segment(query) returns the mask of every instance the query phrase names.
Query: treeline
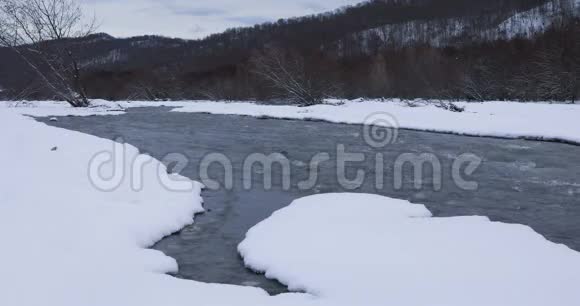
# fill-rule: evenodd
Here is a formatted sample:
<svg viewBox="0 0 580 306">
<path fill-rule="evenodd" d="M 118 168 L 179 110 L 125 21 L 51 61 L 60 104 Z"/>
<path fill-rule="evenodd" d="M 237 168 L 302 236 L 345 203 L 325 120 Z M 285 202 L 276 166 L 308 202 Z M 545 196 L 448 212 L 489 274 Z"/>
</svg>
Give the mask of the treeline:
<svg viewBox="0 0 580 306">
<path fill-rule="evenodd" d="M 279 101 L 306 104 L 315 103 L 326 97 L 388 97 L 487 100 L 551 100 L 574 101 L 579 95 L 580 22 L 574 16 L 572 0 L 502 0 L 480 1 L 446 0 L 377 0 L 329 13 L 257 25 L 250 28 L 234 29 L 196 41 L 190 41 L 153 37 L 117 39 L 101 34 L 79 41 L 64 41 L 79 54 L 84 70 L 82 76 L 86 92 L 90 97 L 117 100 L 133 99 L 156 100 L 174 99 L 255 100 Z M 34 85 L 34 76 L 25 72 L 14 75 L 1 68 L 18 66 L 18 59 L 7 60 L 0 49 L 0 85 L 10 89 L 3 91 L 4 95 L 32 98 L 46 98 L 46 92 Z M 534 8 L 542 8 L 535 12 L 541 16 L 528 16 L 528 20 L 511 20 L 523 28 L 500 28 L 501 24 L 513 16 Z M 549 29 L 529 29 L 526 21 L 539 17 L 552 24 Z"/>
<path fill-rule="evenodd" d="M 306 100 L 312 101 L 324 97 L 340 97 L 347 98 L 370 97 L 434 98 L 447 99 L 540 101 L 544 100 L 575 101 L 580 93 L 580 22 L 575 20 L 563 25 L 557 25 L 533 39 L 521 39 L 487 42 L 458 47 L 435 47 L 424 45 L 395 49 L 380 50 L 375 53 L 353 57 L 341 57 L 318 50 L 301 50 L 273 45 L 253 52 L 247 59 L 235 64 L 225 65 L 210 71 L 188 72 L 187 68 L 176 66 L 152 71 L 96 72 L 86 78 L 90 95 L 110 99 L 201 99 L 224 100 L 301 100 L 300 95 L 291 95 L 285 85 L 294 83 L 295 91 L 306 90 L 305 94 L 315 97 Z"/>
</svg>

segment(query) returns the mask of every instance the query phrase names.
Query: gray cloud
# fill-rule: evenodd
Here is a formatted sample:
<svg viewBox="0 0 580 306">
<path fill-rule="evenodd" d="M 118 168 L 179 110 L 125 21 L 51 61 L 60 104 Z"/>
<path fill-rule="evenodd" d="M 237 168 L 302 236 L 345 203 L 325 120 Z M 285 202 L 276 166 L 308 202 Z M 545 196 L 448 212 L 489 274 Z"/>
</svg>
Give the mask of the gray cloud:
<svg viewBox="0 0 580 306">
<path fill-rule="evenodd" d="M 318 13 L 334 9 L 345 5 L 354 4 L 362 0 L 297 0 L 293 1 L 281 0 L 82 0 L 86 10 L 91 14 L 95 13 L 100 20 L 102 25 L 100 30 L 115 36 L 123 37 L 147 34 L 151 34 L 185 38 L 198 38 L 222 31 L 228 28 L 251 25 L 268 21 L 274 21 L 279 19 Z"/>
<path fill-rule="evenodd" d="M 234 24 L 240 24 L 244 26 L 249 26 L 266 22 L 272 19 L 258 16 L 240 16 L 238 17 L 227 17 L 225 20 L 230 21 Z"/>
<path fill-rule="evenodd" d="M 197 17 L 217 15 L 223 15 L 227 13 L 227 11 L 221 9 L 211 8 L 195 7 L 197 8 L 181 7 L 170 7 L 171 12 L 176 15 L 187 15 Z"/>
</svg>

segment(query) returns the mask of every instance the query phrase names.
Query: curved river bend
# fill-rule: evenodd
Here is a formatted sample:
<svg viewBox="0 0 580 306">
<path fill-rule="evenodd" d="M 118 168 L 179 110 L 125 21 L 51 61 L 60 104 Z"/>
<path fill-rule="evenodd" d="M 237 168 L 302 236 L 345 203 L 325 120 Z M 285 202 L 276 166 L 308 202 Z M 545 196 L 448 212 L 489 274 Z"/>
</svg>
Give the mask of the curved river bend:
<svg viewBox="0 0 580 306">
<path fill-rule="evenodd" d="M 382 152 L 385 160 L 385 187 L 377 190 L 374 179 L 367 179 L 363 185 L 353 192 L 375 193 L 424 204 L 437 216 L 485 215 L 496 221 L 529 225 L 550 240 L 580 251 L 580 147 L 556 143 L 469 137 L 401 130 L 395 144 L 379 149 L 368 146 L 363 139 L 361 126 L 306 121 L 264 120 L 248 117 L 169 112 L 169 108 L 143 108 L 129 110 L 127 114 L 118 116 L 63 117 L 57 122 L 39 119 L 48 124 L 110 139 L 120 138 L 160 160 L 169 153 L 185 154 L 191 162 L 180 174 L 199 180 L 198 169 L 200 160 L 208 153 L 223 153 L 233 162 L 234 186 L 232 190 L 205 191 L 203 195 L 208 212 L 197 217 L 195 224 L 159 242 L 154 247 L 179 261 L 179 277 L 208 282 L 258 286 L 272 293 L 284 292 L 285 288 L 280 284 L 247 270 L 236 251 L 237 244 L 243 239 L 247 230 L 296 198 L 318 193 L 350 191 L 338 184 L 334 160 L 321 164 L 318 182 L 314 188 L 304 191 L 296 187 L 296 183 L 308 177 L 307 166 L 312 157 L 319 152 L 328 152 L 333 160 L 336 156 L 337 145 L 342 143 L 348 152 L 364 153 L 366 161 L 352 164 L 345 175 L 350 178 L 354 177 L 358 168 L 375 175 L 375 155 Z M 260 175 L 253 175 L 253 188 L 247 191 L 242 184 L 243 160 L 252 153 L 280 153 L 292 161 L 292 188 L 285 190 L 282 186 L 280 168 L 273 167 L 273 189 L 264 190 Z M 412 169 L 405 167 L 403 188 L 395 189 L 392 181 L 393 161 L 404 153 L 433 153 L 441 162 L 443 169 L 442 190 L 434 191 L 429 170 L 424 173 L 425 185 L 417 191 L 412 184 Z M 481 157 L 484 163 L 468 179 L 477 181 L 479 188 L 474 191 L 464 191 L 453 184 L 450 171 L 452 162 L 462 153 L 471 153 Z M 223 179 L 223 168 L 210 167 L 210 177 Z"/>
</svg>

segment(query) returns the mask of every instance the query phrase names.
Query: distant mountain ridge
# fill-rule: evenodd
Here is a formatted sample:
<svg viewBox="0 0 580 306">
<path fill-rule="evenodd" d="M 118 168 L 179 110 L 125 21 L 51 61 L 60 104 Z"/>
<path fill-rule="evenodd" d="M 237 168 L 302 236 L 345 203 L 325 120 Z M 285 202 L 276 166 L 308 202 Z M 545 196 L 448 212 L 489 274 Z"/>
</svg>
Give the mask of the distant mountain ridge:
<svg viewBox="0 0 580 306">
<path fill-rule="evenodd" d="M 533 7 L 510 12 L 509 14 L 493 14 L 473 16 L 455 17 L 440 19 L 415 20 L 407 22 L 386 25 L 355 33 L 346 38 L 363 44 L 363 49 L 368 53 L 370 45 L 374 44 L 375 48 L 397 48 L 410 46 L 418 44 L 426 44 L 438 47 L 443 47 L 456 44 L 486 41 L 503 40 L 508 40 L 516 38 L 530 39 L 544 32 L 555 24 L 560 23 L 569 15 L 579 16 L 580 1 L 547 1 Z"/>
<path fill-rule="evenodd" d="M 560 18 L 569 7 L 578 9 L 580 0 L 499 0 L 477 1 L 451 0 L 374 0 L 339 9 L 332 12 L 262 24 L 245 28 L 236 28 L 198 40 L 190 40 L 153 36 L 142 36 L 127 38 L 116 38 L 104 33 L 95 34 L 84 40 L 83 61 L 87 66 L 98 66 L 117 65 L 125 63 L 130 67 L 135 67 L 129 61 L 136 61 L 138 66 L 145 64 L 153 65 L 167 61 L 159 57 L 184 57 L 207 56 L 219 52 L 227 52 L 231 50 L 248 50 L 272 43 L 309 47 L 322 47 L 328 50 L 336 50 L 345 49 L 347 44 L 354 42 L 365 49 L 376 40 L 381 42 L 381 47 L 401 47 L 419 43 L 440 46 L 457 43 L 463 39 L 480 40 L 508 39 L 522 34 L 529 36 L 543 31 Z M 159 49 L 152 58 L 145 49 Z"/>
</svg>

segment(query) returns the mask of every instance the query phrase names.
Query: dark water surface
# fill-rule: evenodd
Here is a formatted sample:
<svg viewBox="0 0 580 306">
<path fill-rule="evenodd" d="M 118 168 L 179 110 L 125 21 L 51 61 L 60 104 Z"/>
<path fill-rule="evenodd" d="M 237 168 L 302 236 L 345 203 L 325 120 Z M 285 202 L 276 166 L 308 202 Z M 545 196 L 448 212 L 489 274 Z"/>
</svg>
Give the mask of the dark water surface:
<svg viewBox="0 0 580 306">
<path fill-rule="evenodd" d="M 344 188 L 337 182 L 335 161 L 322 163 L 317 186 L 309 191 L 300 191 L 294 184 L 308 177 L 307 165 L 313 156 L 320 152 L 328 152 L 334 161 L 337 144 L 344 144 L 347 152 L 365 153 L 366 161 L 352 164 L 346 173 L 349 178 L 354 177 L 357 169 L 364 169 L 369 175 L 363 186 L 353 191 L 380 194 L 424 204 L 437 216 L 484 215 L 496 221 L 529 225 L 550 240 L 580 251 L 580 147 L 566 144 L 470 137 L 401 130 L 396 143 L 382 149 L 375 149 L 364 143 L 361 126 L 308 121 L 262 120 L 248 117 L 168 112 L 167 108 L 130 109 L 125 116 L 63 117 L 56 122 L 40 119 L 48 124 L 110 139 L 120 138 L 159 159 L 170 153 L 180 153 L 189 157 L 190 163 L 180 174 L 199 180 L 198 172 L 199 162 L 208 153 L 223 153 L 232 161 L 234 168 L 234 189 L 203 192 L 207 213 L 197 217 L 195 224 L 159 242 L 155 247 L 178 261 L 180 268 L 178 277 L 209 282 L 259 286 L 272 293 L 284 292 L 285 288 L 280 284 L 246 270 L 235 249 L 248 229 L 297 198 L 318 193 L 351 191 Z M 433 153 L 439 158 L 443 166 L 443 186 L 441 191 L 434 191 L 429 177 L 430 171 L 425 172 L 426 183 L 420 191 L 413 188 L 411 168 L 406 167 L 403 188 L 398 190 L 393 187 L 394 160 L 402 153 Z M 280 168 L 274 167 L 274 187 L 270 190 L 264 190 L 261 176 L 253 176 L 254 184 L 252 190 L 244 190 L 242 182 L 243 160 L 252 153 L 281 153 L 292 162 L 292 189 L 282 189 Z M 483 158 L 484 162 L 470 178 L 478 182 L 479 188 L 475 191 L 465 191 L 455 186 L 451 178 L 451 165 L 457 156 L 464 153 L 473 153 Z M 374 178 L 376 153 L 383 153 L 385 157 L 385 187 L 377 191 Z M 217 166 L 210 168 L 210 176 L 223 179 L 223 169 Z"/>
</svg>

